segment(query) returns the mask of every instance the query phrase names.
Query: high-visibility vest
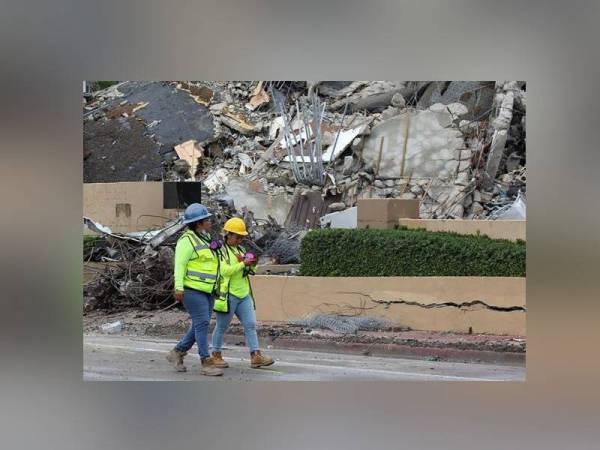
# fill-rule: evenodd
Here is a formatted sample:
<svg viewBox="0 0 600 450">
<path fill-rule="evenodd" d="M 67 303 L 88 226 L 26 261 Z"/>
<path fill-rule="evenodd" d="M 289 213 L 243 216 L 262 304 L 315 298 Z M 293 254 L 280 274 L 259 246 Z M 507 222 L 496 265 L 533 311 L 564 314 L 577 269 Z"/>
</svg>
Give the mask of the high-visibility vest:
<svg viewBox="0 0 600 450">
<path fill-rule="evenodd" d="M 179 239 L 188 239 L 194 250 L 194 253 L 187 264 L 186 271 L 183 282 L 184 286 L 210 294 L 214 292 L 219 276 L 220 261 L 218 252 L 210 249 L 210 240 L 199 236 L 191 230 L 187 230 Z"/>
<path fill-rule="evenodd" d="M 255 308 L 254 296 L 252 292 L 251 284 L 248 275 L 254 274 L 254 270 L 252 266 L 248 266 L 243 270 L 241 278 L 237 277 L 226 277 L 221 275 L 220 278 L 218 294 L 215 299 L 213 310 L 222 313 L 229 313 L 229 294 L 242 298 L 249 294 L 251 295 L 254 308 Z M 244 248 L 240 246 L 236 247 L 231 247 L 224 244 L 221 255 L 223 262 L 227 264 L 237 263 L 237 255 L 244 255 L 246 252 Z"/>
</svg>

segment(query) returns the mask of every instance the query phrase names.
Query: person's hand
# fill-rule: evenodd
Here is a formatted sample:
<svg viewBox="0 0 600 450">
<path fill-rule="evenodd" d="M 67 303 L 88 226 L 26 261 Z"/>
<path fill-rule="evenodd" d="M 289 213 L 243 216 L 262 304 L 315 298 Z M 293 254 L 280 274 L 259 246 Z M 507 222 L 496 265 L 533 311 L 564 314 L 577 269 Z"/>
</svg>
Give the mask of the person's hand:
<svg viewBox="0 0 600 450">
<path fill-rule="evenodd" d="M 184 292 L 183 291 L 175 290 L 175 292 L 174 296 L 176 301 L 178 302 L 182 302 L 184 296 Z"/>
<path fill-rule="evenodd" d="M 239 254 L 237 255 L 236 255 L 238 262 L 240 262 L 244 261 L 244 256 Z"/>
<path fill-rule="evenodd" d="M 249 252 L 244 255 L 244 261 L 246 266 L 255 265 L 257 261 L 256 255 L 252 253 Z"/>
</svg>

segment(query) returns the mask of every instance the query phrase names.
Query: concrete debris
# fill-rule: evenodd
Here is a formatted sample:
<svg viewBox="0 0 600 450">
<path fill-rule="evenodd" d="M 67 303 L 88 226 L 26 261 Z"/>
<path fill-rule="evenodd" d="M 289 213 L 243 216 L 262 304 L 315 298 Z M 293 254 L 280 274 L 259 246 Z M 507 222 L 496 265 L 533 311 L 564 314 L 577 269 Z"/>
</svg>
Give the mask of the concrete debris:
<svg viewBox="0 0 600 450">
<path fill-rule="evenodd" d="M 398 108 L 403 108 L 406 106 L 406 102 L 404 98 L 400 92 L 396 92 L 392 97 L 390 102 L 393 107 Z"/>
<path fill-rule="evenodd" d="M 109 334 L 116 334 L 121 332 L 122 330 L 123 325 L 121 321 L 118 321 L 114 322 L 108 323 L 101 325 L 101 328 L 102 332 Z"/>
<path fill-rule="evenodd" d="M 110 233 L 110 230 L 84 217 L 84 225 L 104 236 L 91 245 L 101 247 L 102 251 L 87 248 L 90 261 L 94 255 L 101 256 L 101 261 L 111 261 L 98 276 L 84 285 L 84 312 L 96 309 L 121 310 L 132 306 L 152 310 L 173 306 L 173 272 L 174 250 L 177 240 L 186 227 L 179 218 L 170 222 L 163 229 L 132 233 L 125 235 Z M 300 243 L 306 232 L 292 227 L 284 228 L 278 224 L 277 220 L 269 216 L 263 220 L 255 219 L 253 212 L 244 207 L 236 210 L 232 198 L 221 194 L 203 201 L 213 214 L 213 239 L 223 238 L 218 234 L 227 219 L 234 216 L 241 217 L 246 222 L 249 233 L 243 245 L 259 257 L 259 266 L 275 264 L 299 264 Z M 112 254 L 112 258 L 106 259 L 105 254 Z"/>
<path fill-rule="evenodd" d="M 337 203 L 332 203 L 328 206 L 328 210 L 334 212 L 345 210 L 346 206 L 343 202 L 339 202 Z"/>
<path fill-rule="evenodd" d="M 515 201 L 519 192 L 526 192 L 526 83 L 519 81 L 310 81 L 304 82 L 278 81 L 135 82 L 127 81 L 101 91 L 88 93 L 84 109 L 84 178 L 85 182 L 160 180 L 168 181 L 201 180 L 207 196 L 230 195 L 239 209 L 245 207 L 263 220 L 269 215 L 281 223 L 288 222 L 288 216 L 296 217 L 292 222 L 319 227 L 321 216 L 331 212 L 330 203 L 343 210 L 354 207 L 360 198 L 398 198 L 419 200 L 422 218 L 486 218 L 494 211 Z M 307 191 L 317 192 L 322 200 L 309 215 L 302 207 L 290 216 L 297 198 L 305 196 Z"/>
<path fill-rule="evenodd" d="M 342 211 L 330 213 L 325 215 L 320 218 L 320 226 L 323 228 L 348 228 L 350 229 L 357 228 L 357 207 L 352 207 Z"/>
<path fill-rule="evenodd" d="M 263 81 L 260 81 L 255 88 L 252 93 L 252 97 L 251 97 L 249 102 L 246 104 L 246 108 L 252 111 L 260 107 L 265 104 L 268 104 L 270 100 L 269 96 L 263 87 Z"/>
<path fill-rule="evenodd" d="M 214 172 L 204 179 L 204 184 L 207 189 L 209 193 L 221 191 L 227 185 L 229 172 L 225 168 L 221 168 L 214 171 Z"/>
<path fill-rule="evenodd" d="M 260 131 L 256 124 L 252 123 L 248 121 L 244 114 L 230 107 L 225 107 L 221 112 L 222 116 L 221 118 L 221 122 L 228 127 L 244 135 L 253 135 Z"/>
<path fill-rule="evenodd" d="M 195 170 L 199 165 L 199 160 L 203 154 L 203 149 L 199 146 L 195 140 L 189 140 L 175 147 L 174 149 L 180 159 L 179 161 L 175 161 L 175 169 L 180 173 L 187 173 L 187 171 L 190 167 L 192 170 L 192 179 L 196 178 L 195 177 Z M 183 172 L 180 172 L 177 167 L 178 163 L 182 161 L 186 162 L 188 169 L 183 170 Z"/>
</svg>

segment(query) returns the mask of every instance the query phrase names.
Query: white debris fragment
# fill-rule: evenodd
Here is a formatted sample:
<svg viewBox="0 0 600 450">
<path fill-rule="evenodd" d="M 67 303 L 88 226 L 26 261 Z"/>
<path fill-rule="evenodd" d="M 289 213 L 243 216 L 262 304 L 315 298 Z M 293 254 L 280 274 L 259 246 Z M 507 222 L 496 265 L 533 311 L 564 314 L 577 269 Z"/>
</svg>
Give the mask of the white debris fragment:
<svg viewBox="0 0 600 450">
<path fill-rule="evenodd" d="M 123 325 L 121 321 L 118 321 L 114 322 L 108 323 L 101 325 L 101 329 L 103 333 L 110 334 L 114 334 L 118 333 L 122 331 L 122 325 Z"/>
<path fill-rule="evenodd" d="M 464 104 L 457 102 L 446 105 L 447 109 L 455 116 L 459 117 L 464 115 L 468 113 L 468 109 Z"/>
<path fill-rule="evenodd" d="M 205 186 L 209 192 L 217 192 L 223 190 L 227 184 L 229 179 L 228 170 L 224 168 L 220 168 L 211 173 L 204 181 Z"/>
</svg>

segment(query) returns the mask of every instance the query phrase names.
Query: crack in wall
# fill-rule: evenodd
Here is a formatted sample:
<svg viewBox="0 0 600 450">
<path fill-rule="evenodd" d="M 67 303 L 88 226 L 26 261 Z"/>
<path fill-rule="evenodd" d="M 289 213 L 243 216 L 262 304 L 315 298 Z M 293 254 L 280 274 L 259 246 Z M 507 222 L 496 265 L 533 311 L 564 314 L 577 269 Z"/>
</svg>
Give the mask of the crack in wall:
<svg viewBox="0 0 600 450">
<path fill-rule="evenodd" d="M 383 304 L 387 310 L 391 305 L 396 304 L 421 307 L 421 308 L 428 309 L 452 307 L 463 310 L 469 310 L 477 306 L 494 311 L 505 312 L 511 312 L 515 311 L 526 312 L 526 307 L 520 306 L 499 306 L 491 305 L 481 300 L 472 300 L 459 302 L 451 301 L 432 303 L 424 303 L 416 301 L 406 300 L 401 298 L 392 300 L 378 299 L 374 298 L 370 295 L 362 292 L 339 292 L 346 294 L 357 294 L 367 298 L 372 302 L 376 304 Z"/>
</svg>

